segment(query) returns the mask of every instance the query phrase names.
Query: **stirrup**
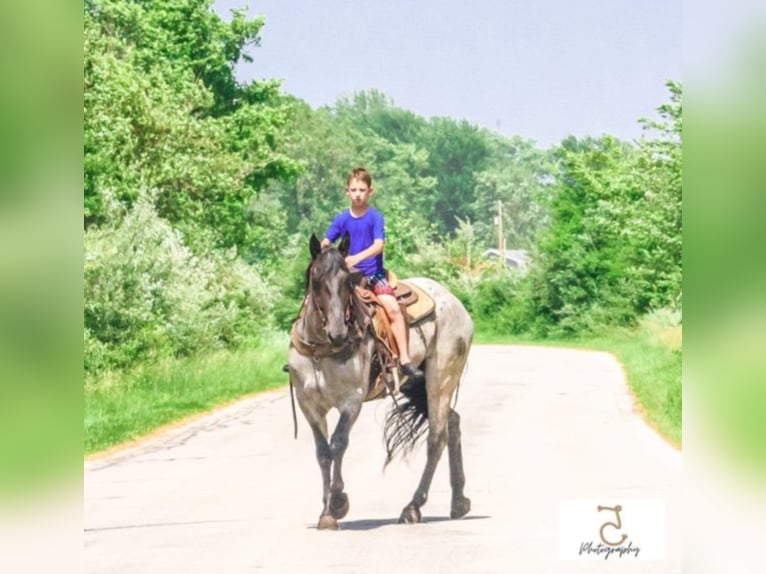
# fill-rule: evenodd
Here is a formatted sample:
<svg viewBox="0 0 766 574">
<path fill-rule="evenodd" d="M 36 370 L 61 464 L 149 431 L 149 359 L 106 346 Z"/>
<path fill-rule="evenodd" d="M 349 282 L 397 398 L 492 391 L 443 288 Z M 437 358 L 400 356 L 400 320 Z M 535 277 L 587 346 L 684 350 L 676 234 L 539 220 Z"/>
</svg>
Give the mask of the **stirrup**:
<svg viewBox="0 0 766 574">
<path fill-rule="evenodd" d="M 425 377 L 424 372 L 411 363 L 408 363 L 400 366 L 402 373 L 408 377 L 408 379 L 414 382 L 423 381 Z"/>
<path fill-rule="evenodd" d="M 393 394 L 396 394 L 400 392 L 401 382 L 398 371 L 398 367 L 394 367 L 389 370 L 394 382 Z"/>
</svg>

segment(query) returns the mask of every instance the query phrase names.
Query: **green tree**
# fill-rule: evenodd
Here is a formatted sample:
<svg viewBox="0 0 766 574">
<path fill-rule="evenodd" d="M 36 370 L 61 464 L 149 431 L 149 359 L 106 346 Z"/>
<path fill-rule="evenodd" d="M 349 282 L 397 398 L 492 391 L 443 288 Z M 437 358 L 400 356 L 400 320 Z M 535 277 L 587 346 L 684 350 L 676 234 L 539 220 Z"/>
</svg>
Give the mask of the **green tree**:
<svg viewBox="0 0 766 574">
<path fill-rule="evenodd" d="M 342 118 L 346 117 L 357 129 L 368 130 L 389 142 L 395 144 L 417 144 L 421 142 L 422 132 L 426 125 L 426 121 L 421 117 L 408 110 L 397 107 L 392 99 L 388 97 L 381 92 L 375 89 L 356 93 L 350 98 L 341 98 L 336 102 L 334 109 L 337 117 Z"/>
<path fill-rule="evenodd" d="M 484 246 L 493 246 L 497 244 L 497 229 L 493 222 L 497 212 L 497 201 L 503 202 L 503 228 L 507 247 L 531 249 L 535 246 L 539 232 L 547 227 L 550 219 L 547 208 L 553 176 L 553 163 L 548 152 L 537 149 L 532 141 L 516 137 L 508 139 L 497 136 L 491 139 L 491 150 L 487 168 L 476 174 L 476 192 L 477 236 Z"/>
<path fill-rule="evenodd" d="M 537 300 L 540 312 L 566 334 L 589 328 L 596 324 L 607 322 L 626 322 L 634 317 L 630 297 L 624 292 L 628 253 L 621 238 L 626 228 L 626 212 L 623 208 L 630 195 L 636 196 L 636 190 L 620 185 L 625 165 L 625 157 L 631 150 L 607 135 L 600 140 L 589 142 L 586 149 L 567 141 L 560 149 L 560 177 L 551 204 L 552 227 L 540 246 L 537 263 L 544 268 Z"/>
<path fill-rule="evenodd" d="M 680 307 L 681 302 L 682 256 L 682 88 L 681 83 L 670 81 L 666 83 L 670 93 L 670 101 L 658 108 L 660 120 L 641 119 L 647 133 L 655 137 L 645 137 L 640 141 L 636 169 L 643 192 L 642 217 L 635 220 L 635 234 L 639 244 L 634 251 L 632 264 L 641 271 L 642 293 L 639 305 L 641 309 L 665 307 Z"/>
<path fill-rule="evenodd" d="M 369 140 L 337 120 L 330 108 L 313 109 L 306 103 L 296 99 L 292 104 L 293 112 L 287 127 L 288 135 L 285 142 L 285 152 L 299 167 L 290 179 L 271 181 L 270 189 L 279 199 L 287 217 L 287 229 L 292 233 L 299 233 L 307 237 L 313 232 L 320 233 L 329 225 L 331 217 L 347 204 L 344 193 L 346 172 L 358 165 L 370 165 L 373 157 L 364 144 Z"/>
<path fill-rule="evenodd" d="M 166 3 L 108 0 L 94 0 L 85 5 L 85 226 L 105 223 L 104 194 L 108 192 L 129 207 L 134 201 L 140 188 L 154 189 L 159 214 L 191 236 L 201 227 L 212 230 L 217 244 L 241 248 L 255 240 L 248 205 L 270 179 L 289 177 L 296 166 L 280 151 L 281 139 L 291 105 L 281 96 L 275 81 L 239 86 L 234 79 L 233 64 L 242 57 L 244 48 L 255 43 L 262 21 L 248 21 L 239 13 L 227 24 L 210 10 L 210 1 L 182 0 Z"/>
<path fill-rule="evenodd" d="M 671 102 L 659 108 L 661 120 L 656 122 L 642 121 L 648 128 L 659 132 L 659 137 L 643 139 L 635 145 L 618 142 L 610 137 L 582 140 L 566 139 L 558 149 L 559 172 L 551 204 L 551 228 L 540 245 L 536 272 L 531 275 L 536 287 L 532 291 L 538 314 L 546 318 L 555 329 L 568 333 L 591 329 L 601 324 L 626 324 L 652 309 L 680 306 L 681 281 L 681 85 L 670 82 Z"/>
<path fill-rule="evenodd" d="M 476 174 L 486 168 L 490 152 L 487 134 L 475 126 L 465 121 L 457 122 L 448 118 L 435 118 L 430 120 L 423 132 L 422 145 L 429 153 L 429 168 L 427 174 L 435 178 L 438 182 L 431 209 L 440 234 L 448 234 L 459 226 L 458 219 L 476 220 Z"/>
</svg>

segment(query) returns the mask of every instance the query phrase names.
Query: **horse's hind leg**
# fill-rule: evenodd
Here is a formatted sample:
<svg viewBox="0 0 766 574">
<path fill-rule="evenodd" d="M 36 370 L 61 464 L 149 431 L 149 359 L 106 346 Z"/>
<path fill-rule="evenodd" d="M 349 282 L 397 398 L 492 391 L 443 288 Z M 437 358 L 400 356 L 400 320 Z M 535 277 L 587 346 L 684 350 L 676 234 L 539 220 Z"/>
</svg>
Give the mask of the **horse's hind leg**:
<svg viewBox="0 0 766 574">
<path fill-rule="evenodd" d="M 433 401 L 429 399 L 429 428 L 427 440 L 427 458 L 425 467 L 419 484 L 412 499 L 403 510 L 399 519 L 399 523 L 416 523 L 421 521 L 421 514 L 420 509 L 427 501 L 429 489 L 437 466 L 447 442 L 447 419 L 449 408 L 448 397 L 446 401 Z"/>
<path fill-rule="evenodd" d="M 471 505 L 470 499 L 464 496 L 465 478 L 463 468 L 460 423 L 460 416 L 454 409 L 450 409 L 448 420 L 448 450 L 450 473 L 450 480 L 452 492 L 451 510 L 450 515 L 453 519 L 462 517 L 470 511 Z"/>
</svg>

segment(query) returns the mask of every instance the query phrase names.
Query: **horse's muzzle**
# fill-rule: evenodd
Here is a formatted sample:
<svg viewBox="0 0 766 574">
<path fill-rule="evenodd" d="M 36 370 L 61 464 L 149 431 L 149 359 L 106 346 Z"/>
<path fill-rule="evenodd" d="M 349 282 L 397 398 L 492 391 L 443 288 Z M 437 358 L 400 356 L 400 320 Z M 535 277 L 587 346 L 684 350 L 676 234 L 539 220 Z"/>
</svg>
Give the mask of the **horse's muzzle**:
<svg viewBox="0 0 766 574">
<path fill-rule="evenodd" d="M 328 333 L 328 337 L 332 345 L 337 347 L 342 345 L 346 342 L 347 331 L 342 333 Z"/>
</svg>

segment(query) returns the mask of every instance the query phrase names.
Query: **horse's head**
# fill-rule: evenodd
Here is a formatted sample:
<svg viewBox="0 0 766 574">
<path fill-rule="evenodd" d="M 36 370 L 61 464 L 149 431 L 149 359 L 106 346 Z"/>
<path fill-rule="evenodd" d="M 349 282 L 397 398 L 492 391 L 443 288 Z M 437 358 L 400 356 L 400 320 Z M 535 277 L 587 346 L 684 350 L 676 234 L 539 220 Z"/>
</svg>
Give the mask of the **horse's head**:
<svg viewBox="0 0 766 574">
<path fill-rule="evenodd" d="M 307 273 L 307 287 L 308 295 L 312 300 L 314 308 L 320 317 L 325 334 L 333 345 L 340 346 L 347 340 L 350 326 L 353 320 L 353 283 L 358 273 L 351 273 L 344 262 L 349 250 L 350 240 L 348 235 L 344 236 L 338 248 L 330 247 L 323 249 L 317 237 L 313 234 L 310 241 L 310 249 L 312 260 Z"/>
</svg>

